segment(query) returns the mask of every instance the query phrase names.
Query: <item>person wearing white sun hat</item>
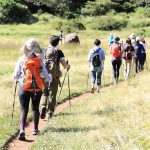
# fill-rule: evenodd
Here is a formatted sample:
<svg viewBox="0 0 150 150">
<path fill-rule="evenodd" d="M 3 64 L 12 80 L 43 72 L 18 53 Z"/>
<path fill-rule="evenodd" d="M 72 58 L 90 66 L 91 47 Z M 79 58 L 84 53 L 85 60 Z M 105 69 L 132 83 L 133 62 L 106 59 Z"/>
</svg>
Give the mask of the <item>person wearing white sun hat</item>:
<svg viewBox="0 0 150 150">
<path fill-rule="evenodd" d="M 43 52 L 38 43 L 35 39 L 32 38 L 27 40 L 21 49 L 24 53 L 25 54 L 21 57 L 20 57 L 15 68 L 14 73 L 14 79 L 16 83 L 20 81 L 20 85 L 18 91 L 19 98 L 20 102 L 20 131 L 18 139 L 24 141 L 25 139 L 25 128 L 27 117 L 27 115 L 29 110 L 29 106 L 30 98 L 32 101 L 32 106 L 33 126 L 33 130 L 32 135 L 37 135 L 39 131 L 38 129 L 39 119 L 39 106 L 42 94 L 43 89 L 44 91 L 45 84 L 49 84 L 51 80 L 51 76 L 48 73 L 43 60 Z"/>
</svg>

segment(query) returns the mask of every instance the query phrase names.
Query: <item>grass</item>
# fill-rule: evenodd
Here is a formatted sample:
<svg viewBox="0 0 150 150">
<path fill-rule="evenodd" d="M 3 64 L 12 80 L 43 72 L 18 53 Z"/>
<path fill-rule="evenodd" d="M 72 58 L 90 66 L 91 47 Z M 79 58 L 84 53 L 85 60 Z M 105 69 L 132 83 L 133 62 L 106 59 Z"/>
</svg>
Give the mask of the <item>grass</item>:
<svg viewBox="0 0 150 150">
<path fill-rule="evenodd" d="M 149 84 L 150 80 L 149 78 L 150 72 L 136 76 L 136 84 L 134 79 L 130 79 L 128 82 L 122 83 L 116 86 L 112 86 L 101 90 L 101 94 L 94 95 L 81 101 L 77 104 L 72 107 L 72 113 L 73 114 L 69 115 L 69 109 L 67 109 L 50 121 L 48 133 L 43 133 L 39 136 L 37 141 L 33 145 L 31 149 L 34 150 L 46 150 L 48 146 L 50 150 L 51 149 L 62 150 L 62 149 L 69 150 L 99 150 L 103 149 L 108 150 L 132 150 L 134 149 L 139 150 L 144 149 L 146 150 L 150 148 L 150 125 L 149 117 L 150 113 L 150 107 L 149 88 Z"/>
<path fill-rule="evenodd" d="M 113 120 L 114 115 L 123 120 L 123 124 L 125 121 L 122 119 L 126 119 L 130 121 L 125 115 L 126 108 L 127 110 L 127 114 L 131 113 L 131 115 L 129 119 L 133 118 L 133 124 L 137 123 L 136 117 L 133 116 L 131 109 L 133 107 L 135 111 L 139 111 L 140 106 L 136 103 L 130 108 L 126 103 L 131 96 L 127 95 L 126 99 L 115 99 L 115 95 L 119 92 L 109 92 L 115 89 L 114 88 L 122 90 L 122 94 L 126 94 L 123 88 L 132 87 L 131 93 L 135 92 L 137 89 L 133 88 L 138 82 L 134 79 L 128 84 L 130 85 L 125 84 L 126 86 L 119 85 L 118 88 L 114 87 L 114 86 L 104 90 L 103 94 L 99 96 L 93 96 L 92 99 L 88 99 L 84 102 L 82 102 L 73 108 L 73 113 L 71 116 L 67 115 L 68 111 L 64 112 L 59 116 L 52 120 L 50 127 L 51 128 L 47 138 L 50 139 L 55 135 L 60 135 L 52 141 L 50 146 L 45 140 L 41 145 L 44 150 L 44 144 L 46 146 L 55 147 L 55 145 L 59 146 L 54 149 L 63 149 L 65 146 L 65 149 L 81 149 L 88 146 L 92 149 L 91 144 L 93 140 L 96 149 L 102 142 L 105 147 L 105 142 L 108 146 L 109 141 L 116 143 L 119 136 L 122 132 L 124 133 L 127 131 L 122 128 L 114 133 L 114 129 L 116 128 L 115 124 L 119 120 L 116 120 L 114 124 Z M 0 71 L 0 87 L 1 95 L 0 99 L 1 103 L 0 108 L 0 127 L 1 131 L 0 136 L 0 147 L 2 147 L 6 140 L 13 134 L 18 130 L 19 114 L 19 101 L 16 93 L 16 99 L 13 124 L 10 128 L 12 108 L 14 97 L 14 85 L 13 78 L 12 74 L 16 63 L 18 59 L 22 54 L 19 50 L 22 45 L 23 45 L 24 41 L 30 37 L 35 37 L 40 43 L 41 47 L 45 47 L 48 43 L 48 39 L 50 34 L 58 34 L 58 31 L 51 29 L 48 23 L 44 24 L 37 24 L 31 25 L 0 25 Z M 87 57 L 89 49 L 93 47 L 93 40 L 96 38 L 100 38 L 102 42 L 102 47 L 105 51 L 107 55 L 105 63 L 105 69 L 103 79 L 105 78 L 105 83 L 110 83 L 112 74 L 110 58 L 108 54 L 108 44 L 107 40 L 110 32 L 106 32 L 89 30 L 87 31 L 82 31 L 78 33 L 80 38 L 81 43 L 80 46 L 59 46 L 60 49 L 62 49 L 71 66 L 70 72 L 70 76 L 71 94 L 82 93 L 89 89 L 90 89 L 90 77 L 89 79 L 87 88 L 88 66 L 88 62 Z M 130 35 L 130 33 L 139 31 L 139 29 L 126 29 L 122 31 L 113 31 L 123 40 Z M 59 101 L 61 101 L 68 96 L 67 79 L 66 81 Z M 67 140 L 72 139 L 72 143 L 64 145 L 62 144 L 66 142 L 62 139 L 64 135 Z M 143 122 L 148 120 L 147 115 L 142 112 Z M 146 109 L 149 113 L 148 104 L 144 102 L 142 109 L 142 111 L 145 111 L 143 107 L 147 107 Z M 106 141 L 107 137 L 104 134 L 110 131 L 110 137 Z M 85 136 L 91 143 L 87 144 L 87 142 L 84 138 Z M 150 43 L 150 38 L 146 37 L 147 43 Z M 89 106 L 93 106 L 95 110 L 90 110 Z M 133 135 L 137 138 L 137 135 L 141 136 L 137 130 L 137 134 Z M 148 143 L 147 140 L 143 139 L 143 144 Z M 80 136 L 83 137 L 82 141 L 84 143 L 80 143 Z M 142 89 L 146 87 L 148 82 L 143 85 Z M 67 119 L 69 118 L 71 124 L 68 124 Z M 147 122 L 142 125 L 148 127 Z M 145 138 L 146 134 L 144 131 L 144 136 L 139 138 Z M 113 123 L 112 128 L 108 123 Z M 121 79 L 122 77 L 123 68 L 121 71 Z M 144 78 L 143 74 L 138 77 Z M 122 125 L 121 120 L 118 125 Z M 116 134 L 114 139 L 112 134 Z M 46 138 L 44 135 L 40 138 Z M 99 123 L 100 127 L 95 124 Z M 98 136 L 102 134 L 102 138 Z M 150 66 L 149 61 L 147 66 Z M 104 84 L 104 79 L 101 83 Z M 141 98 L 141 93 L 138 97 Z M 86 109 L 82 110 L 83 106 Z M 64 76 L 60 79 L 62 81 Z M 62 132 L 56 132 L 56 130 L 60 131 Z M 138 138 L 135 142 L 136 142 L 140 139 Z M 77 142 L 73 140 L 78 139 Z M 148 93 L 148 88 L 147 91 L 143 90 Z M 63 76 L 65 72 L 63 71 Z M 81 122 L 82 118 L 84 120 Z M 132 134 L 128 136 L 131 137 Z M 39 142 L 41 142 L 39 137 Z M 89 123 L 93 122 L 93 124 Z"/>
</svg>

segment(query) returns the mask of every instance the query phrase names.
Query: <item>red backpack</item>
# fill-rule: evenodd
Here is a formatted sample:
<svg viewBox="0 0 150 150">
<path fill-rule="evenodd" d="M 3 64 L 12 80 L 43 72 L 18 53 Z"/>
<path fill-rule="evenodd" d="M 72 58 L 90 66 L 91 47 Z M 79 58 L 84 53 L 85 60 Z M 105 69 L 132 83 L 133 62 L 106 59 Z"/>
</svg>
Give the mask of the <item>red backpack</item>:
<svg viewBox="0 0 150 150">
<path fill-rule="evenodd" d="M 24 67 L 24 72 L 26 80 L 25 81 L 23 87 L 24 90 L 29 91 L 34 91 L 34 92 L 43 90 L 44 88 L 44 82 L 40 75 L 42 71 L 42 67 L 40 61 L 41 63 L 41 59 L 37 57 L 30 57 L 32 58 L 28 58 L 24 63 L 25 69 Z"/>
<path fill-rule="evenodd" d="M 112 56 L 116 58 L 121 57 L 122 52 L 121 51 L 121 44 L 117 43 L 114 43 L 116 44 L 112 45 L 112 51 L 111 52 Z"/>
</svg>

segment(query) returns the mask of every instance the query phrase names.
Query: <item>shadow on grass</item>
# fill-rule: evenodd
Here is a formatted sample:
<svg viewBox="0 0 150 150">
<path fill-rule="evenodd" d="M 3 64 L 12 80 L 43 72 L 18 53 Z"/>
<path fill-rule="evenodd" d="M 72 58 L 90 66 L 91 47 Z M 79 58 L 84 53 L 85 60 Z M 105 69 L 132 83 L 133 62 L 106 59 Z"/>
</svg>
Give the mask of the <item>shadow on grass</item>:
<svg viewBox="0 0 150 150">
<path fill-rule="evenodd" d="M 97 115 L 104 116 L 108 116 L 113 115 L 113 114 L 123 110 L 124 108 L 120 106 L 116 106 L 118 107 L 106 107 L 106 108 L 102 110 L 98 110 L 92 113 L 92 115 Z"/>
<path fill-rule="evenodd" d="M 75 113 L 71 113 L 73 112 L 69 113 L 71 112 L 61 112 L 58 114 L 53 116 L 56 116 L 54 117 L 63 116 L 73 116 L 77 114 Z"/>
<path fill-rule="evenodd" d="M 94 126 L 95 127 L 65 127 L 67 128 L 63 127 L 59 128 L 50 127 L 49 130 L 52 132 L 67 132 L 65 133 L 72 132 L 88 132 L 89 131 L 98 129 L 98 128 Z"/>
</svg>

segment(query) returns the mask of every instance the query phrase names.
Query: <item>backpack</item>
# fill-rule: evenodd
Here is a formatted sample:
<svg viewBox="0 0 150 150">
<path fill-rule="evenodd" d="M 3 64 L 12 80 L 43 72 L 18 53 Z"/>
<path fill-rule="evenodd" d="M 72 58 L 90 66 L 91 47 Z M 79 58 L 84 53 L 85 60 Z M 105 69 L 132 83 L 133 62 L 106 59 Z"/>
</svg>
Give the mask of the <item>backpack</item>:
<svg viewBox="0 0 150 150">
<path fill-rule="evenodd" d="M 45 57 L 46 67 L 48 71 L 48 74 L 49 72 L 52 76 L 54 78 L 58 77 L 59 79 L 62 75 L 62 71 L 61 73 L 58 59 L 58 53 L 59 49 L 51 47 L 48 47 L 46 51 Z"/>
<path fill-rule="evenodd" d="M 99 50 L 94 51 L 93 55 L 94 53 L 94 57 L 92 59 L 92 63 L 93 67 L 100 67 L 101 61 L 100 62 L 99 51 L 101 49 L 97 49 Z"/>
<path fill-rule="evenodd" d="M 42 67 L 40 61 L 41 63 L 41 59 L 37 57 L 30 57 L 32 58 L 27 58 L 29 59 L 25 60 L 24 65 L 24 69 L 25 81 L 23 85 L 23 89 L 27 91 L 34 91 L 34 92 L 43 90 L 44 88 L 44 81 L 42 77 L 40 76 L 42 71 Z"/>
<path fill-rule="evenodd" d="M 123 50 L 122 57 L 123 58 L 126 60 L 128 60 L 132 59 L 132 46 L 128 46 Z"/>
<path fill-rule="evenodd" d="M 138 47 L 135 51 L 135 52 L 137 55 L 141 55 L 142 53 L 142 49 L 140 44 L 138 44 L 137 47 Z"/>
<path fill-rule="evenodd" d="M 111 51 L 112 56 L 116 58 L 120 58 L 121 56 L 121 44 L 117 43 L 115 43 L 112 47 L 112 53 Z"/>
</svg>

